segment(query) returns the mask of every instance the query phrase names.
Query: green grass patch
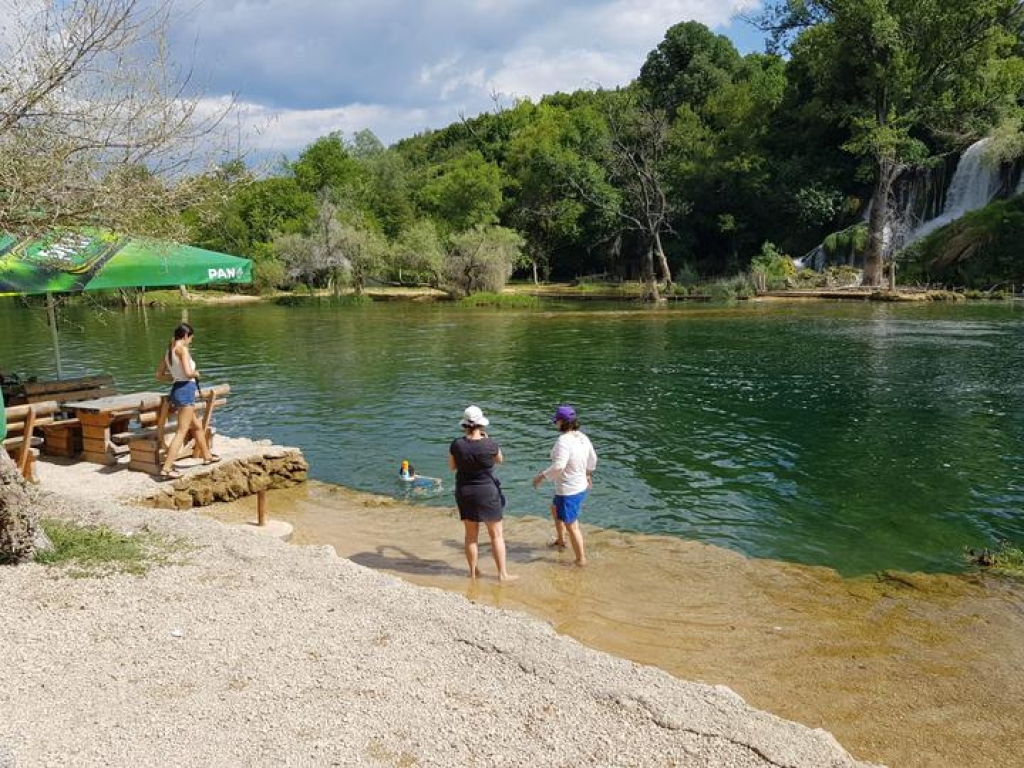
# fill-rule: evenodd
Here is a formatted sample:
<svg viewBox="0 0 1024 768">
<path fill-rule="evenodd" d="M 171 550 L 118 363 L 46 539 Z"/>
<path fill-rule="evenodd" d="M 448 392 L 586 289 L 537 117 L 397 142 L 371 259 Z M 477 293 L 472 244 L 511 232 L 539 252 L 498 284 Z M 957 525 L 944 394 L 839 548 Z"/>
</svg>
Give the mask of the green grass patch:
<svg viewBox="0 0 1024 768">
<path fill-rule="evenodd" d="M 480 292 L 462 298 L 459 302 L 459 306 L 477 307 L 526 308 L 536 307 L 540 305 L 540 300 L 534 296 L 519 294 Z"/>
<path fill-rule="evenodd" d="M 993 549 L 986 549 L 977 550 L 970 548 L 965 548 L 965 556 L 969 562 L 993 572 L 1024 578 L 1024 549 L 1007 541 L 1002 541 Z"/>
<path fill-rule="evenodd" d="M 169 555 L 176 549 L 180 549 L 180 545 L 157 536 L 145 533 L 130 535 L 119 533 L 102 526 L 81 526 L 54 519 L 43 519 L 41 526 L 54 545 L 53 549 L 37 554 L 36 561 L 47 565 L 67 566 L 69 575 L 78 578 L 100 576 L 115 573 L 145 574 L 151 566 L 169 563 Z"/>
</svg>

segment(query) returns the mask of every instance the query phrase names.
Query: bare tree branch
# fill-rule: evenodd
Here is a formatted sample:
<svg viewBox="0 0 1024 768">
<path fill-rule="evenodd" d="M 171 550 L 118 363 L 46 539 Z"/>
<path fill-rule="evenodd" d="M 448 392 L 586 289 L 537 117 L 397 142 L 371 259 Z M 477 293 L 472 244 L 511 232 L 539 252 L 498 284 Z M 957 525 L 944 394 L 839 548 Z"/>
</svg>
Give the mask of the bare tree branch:
<svg viewBox="0 0 1024 768">
<path fill-rule="evenodd" d="M 197 188 L 187 179 L 228 158 L 219 127 L 234 105 L 233 98 L 218 104 L 207 103 L 194 83 L 194 72 L 170 60 L 167 42 L 172 0 L 159 0 L 154 4 L 137 0 L 44 0 L 36 4 L 12 6 L 0 35 L 0 195 L 0 230 L 24 232 L 58 226 L 97 225 L 125 231 L 170 235 L 179 219 L 177 213 Z"/>
</svg>

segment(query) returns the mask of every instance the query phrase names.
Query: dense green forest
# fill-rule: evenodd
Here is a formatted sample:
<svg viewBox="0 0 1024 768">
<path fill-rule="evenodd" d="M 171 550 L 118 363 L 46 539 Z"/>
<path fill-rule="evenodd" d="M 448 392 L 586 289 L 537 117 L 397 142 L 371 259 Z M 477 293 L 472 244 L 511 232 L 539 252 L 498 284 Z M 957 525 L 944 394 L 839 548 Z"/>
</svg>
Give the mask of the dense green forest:
<svg viewBox="0 0 1024 768">
<path fill-rule="evenodd" d="M 628 87 L 551 94 L 536 102 L 496 103 L 491 112 L 385 146 L 370 132 L 325 135 L 268 174 L 258 174 L 238 160 L 201 179 L 204 202 L 184 211 L 196 245 L 255 258 L 258 287 L 362 288 L 370 280 L 440 286 L 457 295 L 500 288 L 510 276 L 541 281 L 603 277 L 642 280 L 653 296 L 712 278 L 754 274 L 762 285 L 792 277 L 791 261 L 823 242 L 836 261 L 863 267 L 865 285 L 882 285 L 887 264 L 902 260 L 900 278 L 981 285 L 1006 280 L 1024 284 L 1024 260 L 1013 246 L 1021 232 L 1020 203 L 1010 202 L 950 235 L 942 230 L 905 253 L 887 246 L 886 234 L 900 189 L 948 164 L 977 139 L 993 135 L 987 161 L 1003 165 L 1008 193 L 1022 144 L 1021 115 L 1024 74 L 1021 4 L 1015 0 L 792 0 L 770 4 L 758 21 L 770 52 L 741 56 L 729 40 L 692 21 L 670 27 Z M 965 256 L 978 259 L 976 268 L 964 269 Z"/>
</svg>

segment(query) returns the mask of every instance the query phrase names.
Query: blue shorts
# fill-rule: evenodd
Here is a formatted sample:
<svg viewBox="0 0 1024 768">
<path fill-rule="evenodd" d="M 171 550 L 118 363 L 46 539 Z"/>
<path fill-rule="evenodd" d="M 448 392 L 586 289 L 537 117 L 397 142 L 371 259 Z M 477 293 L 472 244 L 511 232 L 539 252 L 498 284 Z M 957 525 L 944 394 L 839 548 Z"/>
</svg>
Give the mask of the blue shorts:
<svg viewBox="0 0 1024 768">
<path fill-rule="evenodd" d="M 556 495 L 553 499 L 553 505 L 555 509 L 558 520 L 567 524 L 571 524 L 577 521 L 584 501 L 588 495 L 588 491 L 583 491 L 574 495 L 562 496 Z"/>
<path fill-rule="evenodd" d="M 169 396 L 170 403 L 175 409 L 194 405 L 198 395 L 198 384 L 193 380 L 175 382 L 172 386 Z"/>
</svg>

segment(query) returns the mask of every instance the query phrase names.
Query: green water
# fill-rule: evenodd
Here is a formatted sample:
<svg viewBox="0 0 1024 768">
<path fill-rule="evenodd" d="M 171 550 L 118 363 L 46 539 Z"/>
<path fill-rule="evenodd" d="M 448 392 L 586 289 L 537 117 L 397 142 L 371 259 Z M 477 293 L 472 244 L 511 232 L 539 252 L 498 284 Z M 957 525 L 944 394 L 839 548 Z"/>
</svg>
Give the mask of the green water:
<svg viewBox="0 0 1024 768">
<path fill-rule="evenodd" d="M 585 510 L 586 522 L 608 527 L 670 534 L 720 544 L 753 555 L 830 566 L 850 575 L 888 568 L 949 572 L 962 567 L 961 547 L 988 545 L 1002 536 L 1024 541 L 1024 417 L 1018 405 L 1024 388 L 1024 308 L 1008 304 L 959 306 L 851 304 L 757 305 L 657 309 L 558 306 L 530 312 L 391 303 L 365 307 L 240 305 L 189 309 L 189 319 L 196 327 L 195 357 L 207 381 L 230 381 L 234 392 L 217 425 L 227 435 L 262 437 L 303 448 L 317 479 L 375 492 L 398 495 L 397 466 L 408 457 L 420 473 L 446 478 L 446 490 L 423 503 L 451 504 L 446 455 L 462 409 L 472 402 L 484 408 L 507 458 L 500 472 L 513 514 L 546 515 L 548 489 L 534 492 L 528 480 L 543 466 L 555 434 L 548 418 L 558 401 L 575 403 L 601 457 L 596 484 Z M 65 309 L 60 339 L 66 376 L 110 371 L 122 390 L 153 387 L 152 373 L 181 310 L 114 312 L 74 307 Z M 55 370 L 44 312 L 0 301 L 0 368 L 49 377 Z"/>
</svg>

